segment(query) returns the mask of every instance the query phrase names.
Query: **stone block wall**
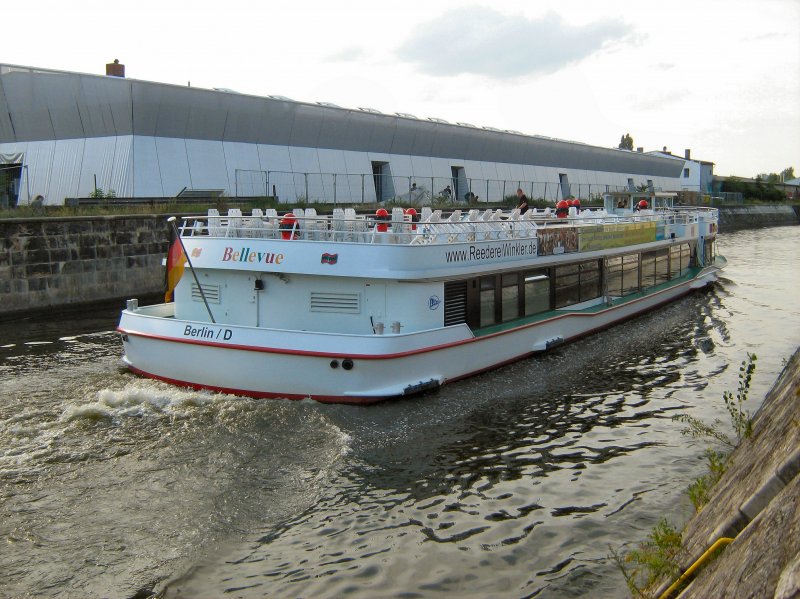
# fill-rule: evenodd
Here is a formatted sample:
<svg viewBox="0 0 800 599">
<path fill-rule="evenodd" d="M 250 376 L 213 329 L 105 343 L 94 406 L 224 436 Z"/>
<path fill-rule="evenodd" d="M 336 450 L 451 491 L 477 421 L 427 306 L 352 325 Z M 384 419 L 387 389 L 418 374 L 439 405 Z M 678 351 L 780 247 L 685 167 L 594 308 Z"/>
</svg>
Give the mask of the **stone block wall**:
<svg viewBox="0 0 800 599">
<path fill-rule="evenodd" d="M 0 314 L 129 297 L 140 297 L 157 293 L 164 288 L 164 269 L 162 263 L 169 241 L 169 229 L 165 216 L 106 216 L 90 217 L 8 219 L 0 222 Z"/>
<path fill-rule="evenodd" d="M 782 204 L 775 205 L 726 206 L 720 208 L 720 231 L 724 232 L 736 229 L 800 224 L 800 207 Z"/>
</svg>

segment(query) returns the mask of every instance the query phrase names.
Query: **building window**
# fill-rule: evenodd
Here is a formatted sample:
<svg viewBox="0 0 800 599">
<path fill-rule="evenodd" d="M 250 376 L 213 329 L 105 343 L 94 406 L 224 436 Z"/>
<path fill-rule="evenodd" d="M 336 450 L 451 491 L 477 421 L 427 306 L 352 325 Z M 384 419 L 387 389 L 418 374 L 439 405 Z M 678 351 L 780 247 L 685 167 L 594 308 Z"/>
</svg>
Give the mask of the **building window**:
<svg viewBox="0 0 800 599">
<path fill-rule="evenodd" d="M 685 168 L 683 171 L 683 177 L 685 178 L 689 178 L 690 176 L 690 170 L 689 168 Z"/>
</svg>

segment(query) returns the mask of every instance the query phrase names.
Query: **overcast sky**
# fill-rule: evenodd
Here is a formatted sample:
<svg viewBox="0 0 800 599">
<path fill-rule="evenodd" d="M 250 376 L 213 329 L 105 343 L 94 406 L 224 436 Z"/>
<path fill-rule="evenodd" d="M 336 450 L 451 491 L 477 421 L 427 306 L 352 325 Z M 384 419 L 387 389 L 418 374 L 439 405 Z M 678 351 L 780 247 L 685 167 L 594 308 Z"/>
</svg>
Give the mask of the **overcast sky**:
<svg viewBox="0 0 800 599">
<path fill-rule="evenodd" d="M 289 2 L 140 0 L 135 3 L 77 0 L 6 2 L 0 15 L 0 62 L 104 75 L 106 63 L 118 57 L 130 78 L 207 88 L 222 87 L 256 95 L 284 95 L 299 101 L 328 101 L 344 107 L 372 107 L 387 113 L 402 112 L 613 147 L 626 132 L 647 151 L 666 148 L 678 154 L 691 147 L 693 158 L 714 161 L 716 174 L 747 176 L 793 167 L 800 175 L 800 0 L 602 0 L 496 0 L 489 2 L 438 0 L 404 0 L 400 2 L 296 0 Z"/>
</svg>

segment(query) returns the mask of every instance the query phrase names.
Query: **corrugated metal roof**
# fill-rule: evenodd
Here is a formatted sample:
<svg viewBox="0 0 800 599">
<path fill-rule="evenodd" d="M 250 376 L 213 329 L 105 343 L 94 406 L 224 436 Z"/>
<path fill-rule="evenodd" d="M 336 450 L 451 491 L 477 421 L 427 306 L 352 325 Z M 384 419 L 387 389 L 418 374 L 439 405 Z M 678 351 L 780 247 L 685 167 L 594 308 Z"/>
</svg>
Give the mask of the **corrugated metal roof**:
<svg viewBox="0 0 800 599">
<path fill-rule="evenodd" d="M 671 177 L 679 176 L 683 164 L 672 159 L 567 141 L 445 122 L 441 119 L 414 120 L 403 116 L 294 101 L 276 96 L 263 97 L 128 79 L 0 64 L 0 143 L 129 135 L 327 148 L 369 152 L 546 166 Z"/>
</svg>

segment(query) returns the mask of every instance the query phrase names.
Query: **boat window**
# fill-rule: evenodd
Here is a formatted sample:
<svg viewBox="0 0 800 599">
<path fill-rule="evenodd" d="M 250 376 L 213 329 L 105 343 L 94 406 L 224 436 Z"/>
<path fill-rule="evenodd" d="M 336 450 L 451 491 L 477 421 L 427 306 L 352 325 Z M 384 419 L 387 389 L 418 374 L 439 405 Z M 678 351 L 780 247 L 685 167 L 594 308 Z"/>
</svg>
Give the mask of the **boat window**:
<svg viewBox="0 0 800 599">
<path fill-rule="evenodd" d="M 655 284 L 659 284 L 667 282 L 670 278 L 669 265 L 669 249 L 661 249 L 656 252 L 656 275 Z"/>
<path fill-rule="evenodd" d="M 519 300 L 519 273 L 509 273 L 502 275 L 501 302 L 501 310 L 502 322 L 506 322 L 520 317 Z"/>
<path fill-rule="evenodd" d="M 578 264 L 569 264 L 571 265 L 560 266 L 555 269 L 555 307 L 559 308 L 580 302 L 580 291 L 579 268 Z"/>
<path fill-rule="evenodd" d="M 607 291 L 610 296 L 622 296 L 622 256 L 615 256 L 607 259 L 606 273 L 607 279 Z"/>
<path fill-rule="evenodd" d="M 704 265 L 708 266 L 714 263 L 714 240 L 712 239 L 705 240 L 704 253 Z"/>
<path fill-rule="evenodd" d="M 524 273 L 524 294 L 525 316 L 530 315 L 546 311 L 550 309 L 550 279 L 546 270 L 540 270 L 536 271 L 528 271 Z"/>
<path fill-rule="evenodd" d="M 480 327 L 496 324 L 495 307 L 495 277 L 482 277 L 480 280 Z"/>
<path fill-rule="evenodd" d="M 638 292 L 639 288 L 639 254 L 629 254 L 623 256 L 622 265 L 622 296 Z"/>
<path fill-rule="evenodd" d="M 601 275 L 601 260 L 594 260 L 580 263 L 580 301 L 582 302 L 602 296 Z"/>
<path fill-rule="evenodd" d="M 688 244 L 681 244 L 681 276 L 687 273 L 691 265 L 691 246 Z"/>
<path fill-rule="evenodd" d="M 556 307 L 562 307 L 590 300 L 602 296 L 600 260 L 594 260 L 570 265 L 556 267 Z"/>
<path fill-rule="evenodd" d="M 646 252 L 642 254 L 641 261 L 641 268 L 642 284 L 643 288 L 649 288 L 655 286 L 655 269 L 656 257 L 655 252 Z"/>
<path fill-rule="evenodd" d="M 669 272 L 670 278 L 674 279 L 680 276 L 681 272 L 681 258 L 682 248 L 684 244 L 672 246 L 669 251 L 670 261 Z"/>
</svg>

